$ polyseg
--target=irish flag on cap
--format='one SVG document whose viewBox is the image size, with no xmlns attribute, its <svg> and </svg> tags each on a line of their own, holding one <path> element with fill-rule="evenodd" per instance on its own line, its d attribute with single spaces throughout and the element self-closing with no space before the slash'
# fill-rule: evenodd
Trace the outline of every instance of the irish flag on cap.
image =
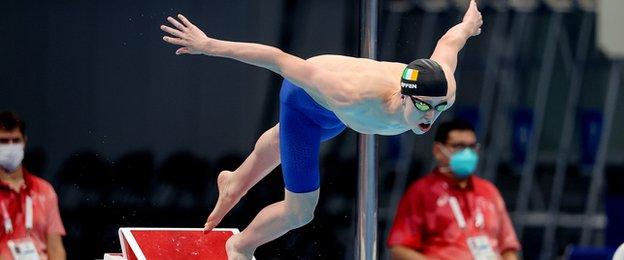
<svg viewBox="0 0 624 260">
<path fill-rule="evenodd" d="M 408 68 L 405 68 L 403 72 L 402 77 L 405 80 L 416 81 L 418 77 L 419 71 L 417 70 L 412 69 Z"/>
</svg>

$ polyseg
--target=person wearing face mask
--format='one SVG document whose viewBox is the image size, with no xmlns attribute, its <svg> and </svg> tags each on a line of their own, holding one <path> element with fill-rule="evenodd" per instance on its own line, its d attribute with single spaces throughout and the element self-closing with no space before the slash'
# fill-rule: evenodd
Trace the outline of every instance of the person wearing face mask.
<svg viewBox="0 0 624 260">
<path fill-rule="evenodd" d="M 490 182 L 475 175 L 479 157 L 479 147 L 474 129 L 471 124 L 461 120 L 455 120 L 441 123 L 436 133 L 432 152 L 438 164 L 432 172 L 411 184 L 401 200 L 388 238 L 387 244 L 394 260 L 408 259 L 412 260 L 423 259 L 516 259 L 520 246 L 501 195 L 496 187 Z"/>
<path fill-rule="evenodd" d="M 28 172 L 22 165 L 27 138 L 25 134 L 26 124 L 14 113 L 3 110 L 0 114 L 0 259 L 4 260 L 17 259 L 40 259 L 61 260 L 66 258 L 65 250 L 62 241 L 65 231 L 59 212 L 57 196 L 52 186 L 46 181 Z"/>
</svg>

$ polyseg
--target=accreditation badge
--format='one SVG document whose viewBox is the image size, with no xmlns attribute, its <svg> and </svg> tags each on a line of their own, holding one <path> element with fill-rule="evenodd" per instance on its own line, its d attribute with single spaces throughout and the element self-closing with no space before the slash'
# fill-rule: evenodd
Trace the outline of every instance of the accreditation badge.
<svg viewBox="0 0 624 260">
<path fill-rule="evenodd" d="M 492 247 L 487 236 L 476 236 L 467 238 L 467 244 L 471 252 L 474 259 L 477 260 L 494 260 L 499 259 L 497 255 L 492 248 Z"/>
<path fill-rule="evenodd" d="M 7 244 L 10 250 L 14 260 L 40 260 L 37 250 L 33 241 L 29 238 L 25 238 L 21 239 L 8 240 Z"/>
</svg>

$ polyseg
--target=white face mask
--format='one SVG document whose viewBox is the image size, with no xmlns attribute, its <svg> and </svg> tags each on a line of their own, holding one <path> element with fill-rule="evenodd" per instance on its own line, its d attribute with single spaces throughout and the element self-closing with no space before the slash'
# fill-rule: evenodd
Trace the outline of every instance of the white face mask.
<svg viewBox="0 0 624 260">
<path fill-rule="evenodd" d="M 24 157 L 24 144 L 18 144 L 0 144 L 0 166 L 9 173 L 14 173 L 21 164 Z"/>
</svg>

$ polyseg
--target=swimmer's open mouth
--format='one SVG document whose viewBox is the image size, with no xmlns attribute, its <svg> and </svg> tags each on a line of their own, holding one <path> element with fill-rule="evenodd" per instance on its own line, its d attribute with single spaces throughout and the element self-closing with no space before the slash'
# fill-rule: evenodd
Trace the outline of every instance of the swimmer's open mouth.
<svg viewBox="0 0 624 260">
<path fill-rule="evenodd" d="M 420 129 L 424 131 L 428 131 L 430 129 L 431 125 L 431 124 L 426 123 L 422 123 L 418 125 Z"/>
</svg>

